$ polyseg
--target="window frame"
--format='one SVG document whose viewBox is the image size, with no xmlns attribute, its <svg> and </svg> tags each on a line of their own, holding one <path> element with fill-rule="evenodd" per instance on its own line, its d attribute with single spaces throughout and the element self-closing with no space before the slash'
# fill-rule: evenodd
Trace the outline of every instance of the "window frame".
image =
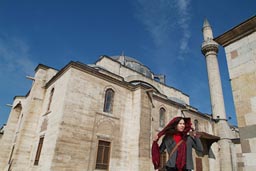
<svg viewBox="0 0 256 171">
<path fill-rule="evenodd" d="M 105 92 L 104 105 L 103 112 L 110 113 L 112 114 L 113 112 L 113 108 L 114 100 L 115 92 L 112 88 L 108 88 Z"/>
<path fill-rule="evenodd" d="M 36 153 L 34 163 L 34 164 L 36 167 L 39 163 L 40 158 L 42 149 L 43 147 L 44 140 L 44 136 L 41 136 L 39 139 Z"/>
<path fill-rule="evenodd" d="M 165 114 L 166 112 L 165 108 L 161 107 L 159 110 L 159 127 L 164 127 L 165 125 L 165 119 L 166 121 Z"/>
<path fill-rule="evenodd" d="M 110 141 L 102 140 L 98 140 L 98 145 L 97 152 L 96 156 L 95 169 L 100 170 L 108 170 L 109 168 L 110 159 L 111 147 L 111 143 Z M 108 149 L 108 150 L 106 153 L 105 151 L 107 147 Z M 102 149 L 99 148 L 103 147 L 102 148 Z"/>
<path fill-rule="evenodd" d="M 52 88 L 50 93 L 49 100 L 47 107 L 47 111 L 49 111 L 51 107 L 53 97 L 55 89 L 56 88 Z"/>
<path fill-rule="evenodd" d="M 199 131 L 199 122 L 196 118 L 194 121 L 194 127 L 195 131 Z"/>
</svg>

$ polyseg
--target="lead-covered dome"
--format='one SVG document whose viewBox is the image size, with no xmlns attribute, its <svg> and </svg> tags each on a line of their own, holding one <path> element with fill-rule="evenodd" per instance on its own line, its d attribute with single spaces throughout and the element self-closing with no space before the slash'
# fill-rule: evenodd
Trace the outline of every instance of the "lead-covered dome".
<svg viewBox="0 0 256 171">
<path fill-rule="evenodd" d="M 111 56 L 112 59 L 116 60 L 122 64 L 123 65 L 144 75 L 145 76 L 152 79 L 154 78 L 154 75 L 147 66 L 143 65 L 142 63 L 135 59 L 131 57 L 120 55 L 122 56 Z"/>
</svg>

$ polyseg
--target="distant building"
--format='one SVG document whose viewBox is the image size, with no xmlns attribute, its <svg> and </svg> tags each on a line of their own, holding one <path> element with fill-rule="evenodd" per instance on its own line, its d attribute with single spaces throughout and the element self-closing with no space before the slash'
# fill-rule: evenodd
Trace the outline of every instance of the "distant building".
<svg viewBox="0 0 256 171">
<path fill-rule="evenodd" d="M 214 39 L 214 40 L 223 46 L 225 50 L 228 67 L 231 83 L 237 118 L 241 141 L 242 153 L 239 157 L 238 168 L 240 170 L 248 171 L 252 171 L 256 170 L 256 149 L 255 145 L 256 141 L 256 16 L 254 16 Z"/>
<path fill-rule="evenodd" d="M 166 85 L 164 76 L 154 74 L 149 68 L 133 58 L 122 55 L 114 57 L 101 56 L 95 64 L 89 65 L 78 62 L 71 62 L 59 71 L 50 67 L 40 64 L 36 67 L 34 77 L 29 78 L 34 81 L 28 95 L 15 97 L 8 121 L 0 140 L 0 170 L 7 171 L 113 171 L 154 171 L 151 161 L 151 153 L 152 136 L 161 129 L 176 115 L 190 117 L 196 130 L 203 133 L 201 139 L 204 146 L 204 153 L 199 155 L 193 152 L 195 171 L 220 171 L 222 166 L 223 154 L 225 154 L 227 159 L 226 165 L 234 166 L 231 169 L 236 170 L 237 156 L 240 147 L 239 142 L 234 142 L 239 138 L 237 128 L 229 126 L 225 118 L 225 113 L 221 113 L 220 117 L 214 113 L 210 115 L 201 113 L 194 107 L 190 105 L 189 96 L 177 89 Z M 226 141 L 218 128 L 226 126 L 224 132 L 230 133 Z M 161 157 L 161 165 L 166 160 L 168 155 L 164 153 Z M 208 49 L 204 49 L 208 54 Z"/>
</svg>

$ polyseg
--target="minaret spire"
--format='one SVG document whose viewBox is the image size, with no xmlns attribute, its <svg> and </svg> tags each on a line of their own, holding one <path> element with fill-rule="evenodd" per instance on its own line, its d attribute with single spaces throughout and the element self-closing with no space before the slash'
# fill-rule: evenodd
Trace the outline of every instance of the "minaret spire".
<svg viewBox="0 0 256 171">
<path fill-rule="evenodd" d="M 205 19 L 203 25 L 203 30 L 202 28 L 203 31 L 204 41 L 206 41 L 210 39 L 213 39 L 213 34 L 211 26 L 206 18 Z"/>
</svg>

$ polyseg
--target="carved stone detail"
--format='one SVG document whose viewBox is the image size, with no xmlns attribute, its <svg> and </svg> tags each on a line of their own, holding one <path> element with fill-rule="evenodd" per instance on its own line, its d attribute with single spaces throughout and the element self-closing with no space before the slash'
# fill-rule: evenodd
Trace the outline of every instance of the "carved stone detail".
<svg viewBox="0 0 256 171">
<path fill-rule="evenodd" d="M 218 53 L 218 45 L 215 41 L 211 40 L 209 40 L 204 42 L 203 42 L 202 46 L 201 51 L 205 56 L 207 54 L 205 53 L 212 52 Z"/>
</svg>

